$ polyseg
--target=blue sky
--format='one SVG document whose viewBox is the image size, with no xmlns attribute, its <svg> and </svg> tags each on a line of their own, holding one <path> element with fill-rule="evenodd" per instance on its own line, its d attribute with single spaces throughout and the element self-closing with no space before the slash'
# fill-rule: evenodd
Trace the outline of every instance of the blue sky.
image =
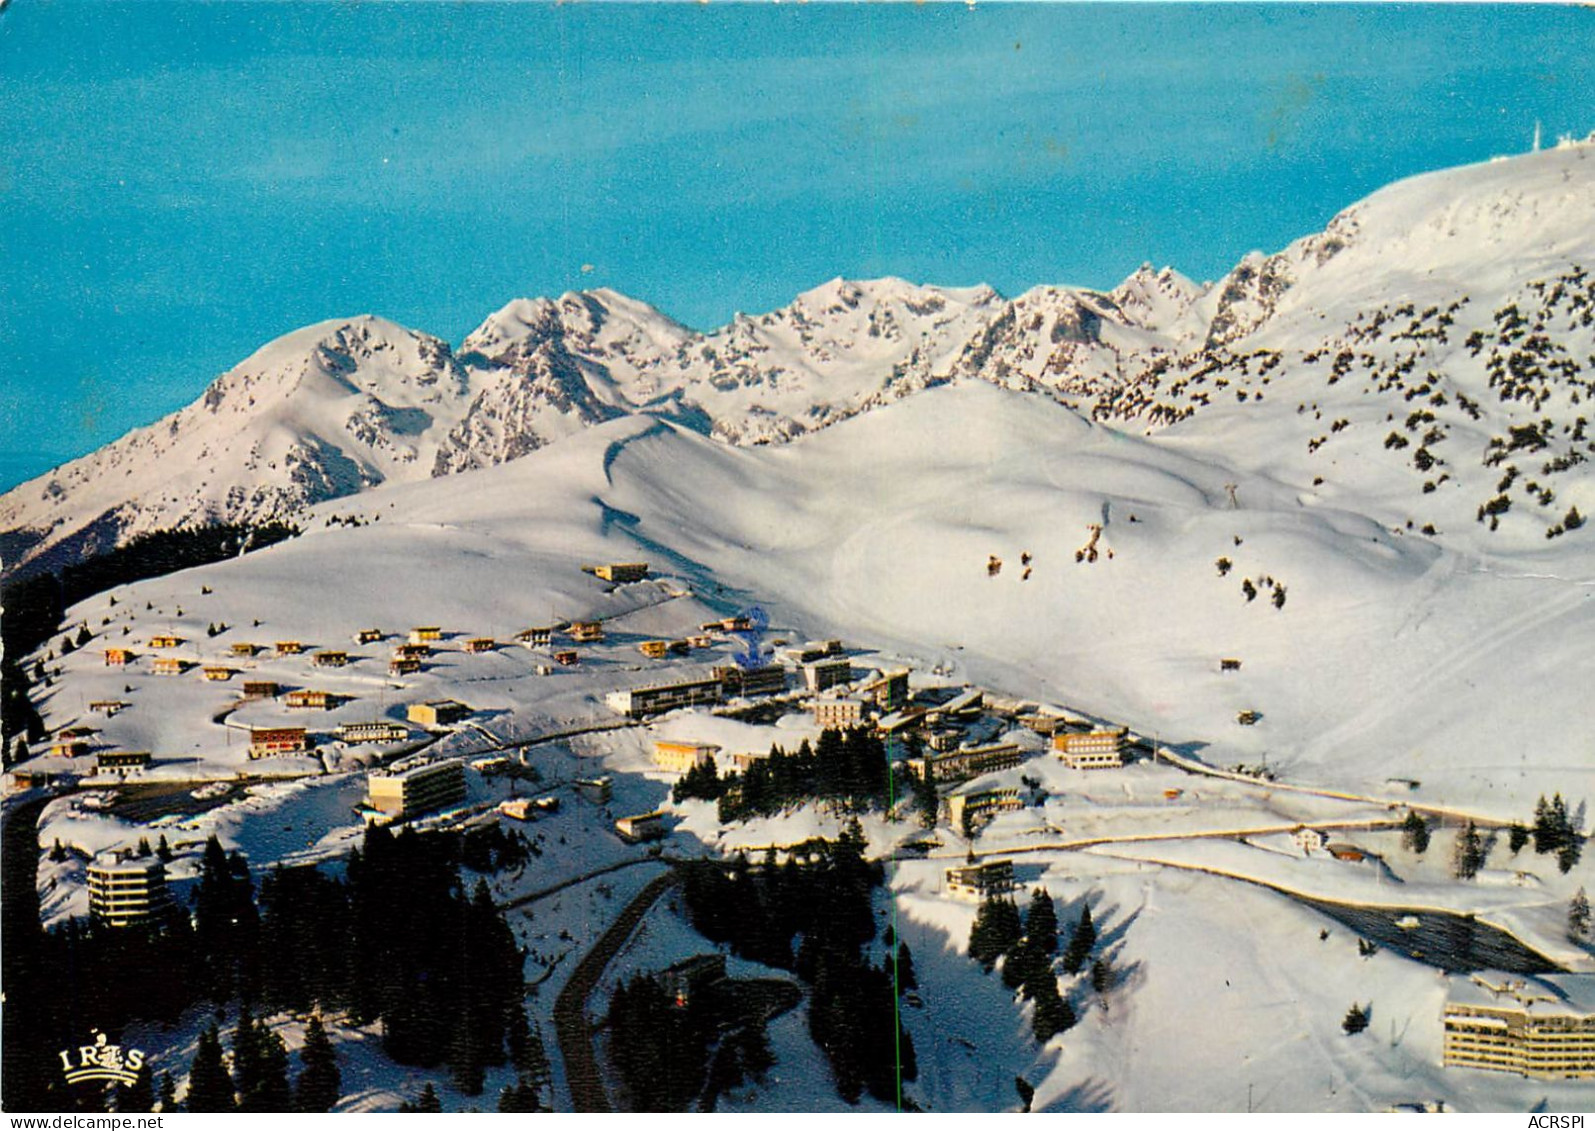
<svg viewBox="0 0 1595 1131">
<path fill-rule="evenodd" d="M 211 378 L 274 336 L 319 319 L 373 311 L 455 342 L 509 298 L 604 285 L 627 292 L 700 329 L 777 306 L 828 277 L 894 274 L 953 286 L 985 281 L 1010 295 L 1042 281 L 1110 287 L 1144 261 L 1216 278 L 1251 248 L 1277 249 L 1380 185 L 1413 173 L 1526 149 L 1536 119 L 1547 135 L 1595 130 L 1595 11 L 1537 6 L 937 5 L 111 3 L 14 0 L 0 17 L 0 447 L 0 488 L 190 402 Z"/>
</svg>

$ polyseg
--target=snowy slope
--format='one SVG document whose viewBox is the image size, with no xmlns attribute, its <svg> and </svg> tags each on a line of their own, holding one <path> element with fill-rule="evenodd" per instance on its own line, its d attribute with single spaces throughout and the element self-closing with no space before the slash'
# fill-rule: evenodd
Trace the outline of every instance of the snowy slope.
<svg viewBox="0 0 1595 1131">
<path fill-rule="evenodd" d="M 697 334 L 644 304 L 607 290 L 511 302 L 465 339 L 457 357 L 440 341 L 371 317 L 318 325 L 283 337 L 217 380 L 197 404 L 0 497 L 0 546 L 10 570 L 52 550 L 67 559 L 162 525 L 291 516 L 308 504 L 372 487 L 504 462 L 619 415 L 643 410 L 740 445 L 787 440 L 962 376 L 1042 395 L 1118 427 L 1191 445 L 1390 524 L 1457 537 L 1469 546 L 1560 537 L 1570 507 L 1595 508 L 1574 468 L 1590 451 L 1580 406 L 1590 394 L 1595 247 L 1595 146 L 1583 142 L 1500 162 L 1419 176 L 1378 192 L 1277 254 L 1253 253 L 1210 287 L 1144 266 L 1111 293 L 1043 286 L 1006 301 L 989 288 L 945 289 L 889 279 L 826 282 L 780 309 Z"/>
</svg>

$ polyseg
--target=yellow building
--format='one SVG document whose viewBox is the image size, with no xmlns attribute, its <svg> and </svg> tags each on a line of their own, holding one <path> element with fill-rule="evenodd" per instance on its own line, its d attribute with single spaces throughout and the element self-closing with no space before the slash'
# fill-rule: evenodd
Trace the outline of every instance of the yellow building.
<svg viewBox="0 0 1595 1131">
<path fill-rule="evenodd" d="M 437 700 L 410 704 L 407 709 L 407 719 L 422 726 L 433 727 L 447 726 L 464 718 L 471 714 L 471 709 L 464 704 L 451 700 Z"/>
<path fill-rule="evenodd" d="M 152 635 L 148 645 L 153 648 L 172 648 L 179 647 L 183 642 L 182 638 L 168 634 Z"/>
<path fill-rule="evenodd" d="M 411 644 L 421 644 L 441 641 L 441 626 L 418 626 L 411 629 L 408 638 Z"/>
<path fill-rule="evenodd" d="M 237 674 L 236 669 L 224 666 L 205 666 L 203 670 L 204 679 L 208 681 L 226 681 L 231 679 L 233 675 Z"/>
<path fill-rule="evenodd" d="M 586 622 L 575 622 L 570 626 L 569 633 L 573 641 L 577 643 L 595 643 L 603 641 L 604 635 L 602 623 L 597 621 L 588 621 Z"/>
<path fill-rule="evenodd" d="M 814 699 L 810 705 L 815 725 L 824 730 L 843 730 L 861 725 L 864 718 L 864 704 L 862 700 L 850 697 L 838 698 L 827 698 Z"/>
<path fill-rule="evenodd" d="M 184 672 L 186 665 L 184 661 L 175 657 L 156 657 L 152 664 L 152 671 L 158 675 L 179 675 Z"/>
<path fill-rule="evenodd" d="M 1014 888 L 1013 865 L 1011 860 L 1002 859 L 986 861 L 980 864 L 947 868 L 944 874 L 944 889 L 948 894 L 973 897 L 981 900 L 988 895 L 999 895 L 1008 893 Z"/>
<path fill-rule="evenodd" d="M 1123 753 L 1127 745 L 1127 730 L 1123 727 L 1071 734 L 1060 732 L 1053 735 L 1053 747 L 1065 765 L 1075 769 L 1121 768 L 1124 764 Z"/>
<path fill-rule="evenodd" d="M 496 649 L 497 645 L 495 640 L 491 638 L 471 638 L 464 642 L 463 649 L 466 653 L 476 654 L 490 652 Z"/>
<path fill-rule="evenodd" d="M 956 828 L 962 827 L 967 815 L 970 822 L 977 823 L 993 817 L 1002 812 L 1023 809 L 1019 788 L 996 788 L 992 789 L 952 793 L 943 802 L 951 824 Z"/>
<path fill-rule="evenodd" d="M 287 640 L 289 641 L 277 641 L 273 647 L 277 656 L 296 655 L 304 652 L 304 643 L 297 641 Z"/>
<path fill-rule="evenodd" d="M 1501 974 L 1476 974 L 1466 981 L 1455 979 L 1443 1014 L 1443 1064 L 1447 1067 L 1462 1067 L 1514 1073 L 1536 1079 L 1595 1079 L 1595 974 L 1541 975 L 1532 980 Z"/>
<path fill-rule="evenodd" d="M 719 746 L 711 744 L 657 740 L 655 746 L 653 760 L 656 765 L 665 770 L 683 773 L 704 761 L 711 761 L 720 750 Z"/>
<path fill-rule="evenodd" d="M 368 777 L 368 802 L 375 810 L 402 818 L 465 801 L 467 793 L 463 763 L 456 758 L 439 762 L 427 763 L 387 772 L 373 771 Z"/>
<path fill-rule="evenodd" d="M 590 568 L 592 573 L 603 580 L 618 584 L 630 583 L 646 579 L 649 572 L 648 563 L 611 563 Z"/>
</svg>

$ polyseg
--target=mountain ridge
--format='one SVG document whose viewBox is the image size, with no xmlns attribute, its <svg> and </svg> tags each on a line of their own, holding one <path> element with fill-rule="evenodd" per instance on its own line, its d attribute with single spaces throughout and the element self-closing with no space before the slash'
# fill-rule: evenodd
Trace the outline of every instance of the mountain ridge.
<svg viewBox="0 0 1595 1131">
<path fill-rule="evenodd" d="M 1326 424 L 1349 423 L 1304 441 L 1311 457 L 1328 444 L 1379 462 L 1438 429 L 1479 431 L 1478 444 L 1513 444 L 1511 428 L 1537 427 L 1536 451 L 1561 445 L 1546 461 L 1582 462 L 1582 355 L 1595 358 L 1579 319 L 1590 310 L 1585 263 L 1595 262 L 1595 147 L 1582 142 L 1513 159 L 1427 174 L 1383 188 L 1275 254 L 1249 253 L 1220 281 L 1197 285 L 1170 268 L 1141 267 L 1110 291 L 1044 284 L 1007 299 L 988 286 L 936 287 L 893 278 L 825 281 L 779 308 L 699 333 L 641 301 L 606 288 L 510 302 L 490 314 L 458 346 L 370 314 L 315 323 L 266 344 L 211 383 L 195 403 L 0 496 L 0 548 L 10 573 L 92 553 L 151 529 L 208 522 L 284 520 L 317 503 L 391 483 L 462 472 L 511 460 L 601 422 L 636 412 L 661 417 L 735 445 L 779 443 L 950 381 L 978 380 L 1055 399 L 1117 429 L 1177 437 L 1256 410 L 1283 386 L 1299 390 L 1301 411 L 1322 420 L 1325 402 L 1345 399 L 1317 385 L 1326 358 L 1336 382 L 1361 377 L 1373 400 L 1340 405 Z M 1420 363 L 1433 367 L 1428 427 L 1385 449 L 1340 441 L 1358 408 L 1390 405 L 1422 383 L 1404 381 Z M 1530 345 L 1546 339 L 1529 363 L 1499 312 L 1526 305 L 1535 284 L 1548 288 Z M 1553 387 L 1479 407 L 1508 368 L 1515 390 L 1538 371 Z M 1320 459 L 1285 459 L 1275 470 L 1303 485 L 1321 486 Z M 1513 486 L 1486 497 L 1470 483 L 1468 503 L 1483 507 Z M 1398 351 L 1384 333 L 1406 333 L 1415 349 Z M 1536 412 L 1554 402 L 1558 419 L 1517 410 L 1532 401 Z M 1446 528 L 1460 523 L 1456 506 L 1441 510 Z M 1464 339 L 1489 338 L 1465 357 Z M 1410 293 L 1425 299 L 1398 317 Z M 1437 460 L 1436 442 L 1413 445 Z"/>
</svg>

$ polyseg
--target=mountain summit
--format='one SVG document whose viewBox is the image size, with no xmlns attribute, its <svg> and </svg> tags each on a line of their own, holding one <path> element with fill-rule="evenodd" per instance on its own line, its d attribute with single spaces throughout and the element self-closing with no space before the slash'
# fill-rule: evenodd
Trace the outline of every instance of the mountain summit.
<svg viewBox="0 0 1595 1131">
<path fill-rule="evenodd" d="M 144 531 L 210 522 L 288 519 L 311 504 L 389 483 L 446 475 L 506 462 L 605 420 L 642 412 L 737 445 L 781 442 L 938 385 L 974 379 L 1046 397 L 1119 429 L 1227 447 L 1228 457 L 1301 487 L 1305 495 L 1361 506 L 1382 522 L 1442 533 L 1469 527 L 1537 540 L 1567 532 L 1567 509 L 1593 510 L 1583 465 L 1595 294 L 1586 268 L 1595 261 L 1595 145 L 1583 144 L 1413 178 L 1381 190 L 1273 256 L 1253 252 L 1217 283 L 1196 285 L 1173 270 L 1143 266 L 1110 292 L 1048 285 L 1007 300 L 988 287 L 940 288 L 893 279 L 828 281 L 765 315 L 741 315 L 707 334 L 689 330 L 646 304 L 606 289 L 510 302 L 453 348 L 439 339 L 369 315 L 311 325 L 270 343 L 216 379 L 196 403 L 0 496 L 0 546 L 8 572 L 47 567 L 102 551 Z"/>
</svg>

